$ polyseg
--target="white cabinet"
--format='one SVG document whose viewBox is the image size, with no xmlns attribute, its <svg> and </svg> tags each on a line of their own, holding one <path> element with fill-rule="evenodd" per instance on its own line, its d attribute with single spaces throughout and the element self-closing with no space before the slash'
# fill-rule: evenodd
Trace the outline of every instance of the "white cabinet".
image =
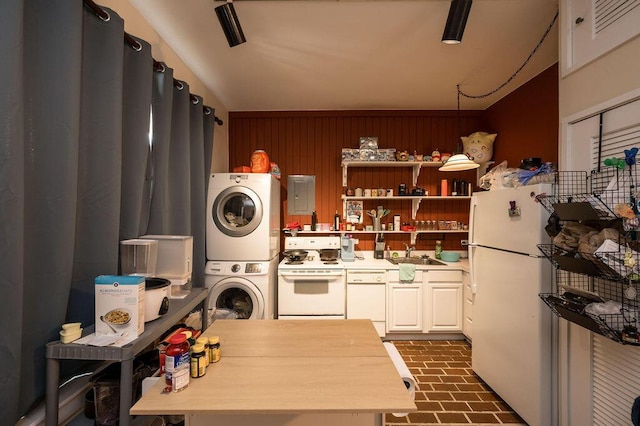
<svg viewBox="0 0 640 426">
<path fill-rule="evenodd" d="M 387 275 L 385 270 L 347 270 L 347 302 L 346 315 L 347 319 L 370 319 L 377 331 L 380 337 L 384 337 L 386 333 L 386 279 Z"/>
<path fill-rule="evenodd" d="M 462 294 L 463 290 L 462 277 L 462 271 L 438 271 L 432 270 L 427 273 L 427 290 L 425 296 L 425 302 L 426 332 L 441 331 L 449 331 L 458 332 L 462 331 L 463 318 L 462 309 L 463 311 Z"/>
<path fill-rule="evenodd" d="M 633 38 L 640 33 L 640 27 L 638 23 L 640 19 L 640 9 L 637 1 L 623 1 L 607 2 L 588 0 L 564 0 L 561 4 L 561 12 L 559 16 L 563 17 L 561 36 L 562 76 L 589 63 Z M 605 7 L 602 3 L 609 3 Z"/>
<path fill-rule="evenodd" d="M 462 329 L 463 333 L 467 339 L 472 340 L 473 309 L 474 297 L 471 286 L 470 272 L 463 272 L 462 276 L 463 280 L 463 320 Z"/>
<path fill-rule="evenodd" d="M 395 270 L 390 270 L 387 275 L 388 279 L 387 290 L 387 305 L 386 332 L 423 332 L 423 285 L 423 271 L 415 271 L 415 279 L 411 282 L 401 282 L 399 279 L 399 271 Z"/>
</svg>

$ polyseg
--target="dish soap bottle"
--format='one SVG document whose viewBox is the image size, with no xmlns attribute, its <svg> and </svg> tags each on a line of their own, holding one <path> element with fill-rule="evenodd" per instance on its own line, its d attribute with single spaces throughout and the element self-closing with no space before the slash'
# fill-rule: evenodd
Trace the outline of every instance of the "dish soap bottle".
<svg viewBox="0 0 640 426">
<path fill-rule="evenodd" d="M 435 250 L 435 258 L 437 259 L 441 259 L 442 246 L 440 240 L 438 240 L 436 241 Z"/>
</svg>

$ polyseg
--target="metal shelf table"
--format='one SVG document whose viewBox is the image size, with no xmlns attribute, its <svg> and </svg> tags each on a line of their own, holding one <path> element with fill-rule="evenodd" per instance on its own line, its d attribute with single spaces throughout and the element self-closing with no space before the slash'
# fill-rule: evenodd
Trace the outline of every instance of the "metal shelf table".
<svg viewBox="0 0 640 426">
<path fill-rule="evenodd" d="M 46 426 L 58 426 L 58 409 L 60 360 L 93 360 L 116 361 L 121 363 L 119 422 L 120 426 L 129 426 L 131 422 L 129 410 L 133 402 L 132 397 L 133 363 L 135 356 L 200 304 L 203 310 L 202 317 L 202 330 L 206 330 L 207 324 L 206 306 L 205 302 L 208 292 L 206 288 L 192 288 L 190 293 L 185 299 L 171 299 L 169 311 L 160 318 L 145 324 L 145 332 L 135 340 L 122 347 L 98 347 L 71 343 L 66 345 L 58 341 L 51 342 L 46 345 L 47 370 L 46 377 L 46 401 L 45 410 Z M 89 333 L 93 332 L 93 327 L 86 329 Z"/>
</svg>

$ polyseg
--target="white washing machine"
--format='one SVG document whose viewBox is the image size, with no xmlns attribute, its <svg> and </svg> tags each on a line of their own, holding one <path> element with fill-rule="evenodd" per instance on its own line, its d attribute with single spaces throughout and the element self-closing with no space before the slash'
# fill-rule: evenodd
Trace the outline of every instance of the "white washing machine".
<svg viewBox="0 0 640 426">
<path fill-rule="evenodd" d="M 234 311 L 238 319 L 274 319 L 276 315 L 276 288 L 278 261 L 278 257 L 274 257 L 272 260 L 255 262 L 245 261 L 207 261 L 205 269 L 205 286 L 209 291 L 207 305 L 209 309 Z"/>
<path fill-rule="evenodd" d="M 262 261 L 269 260 L 277 256 L 280 250 L 280 182 L 269 173 L 215 173 L 210 176 L 208 190 L 207 207 L 206 250 L 208 260 L 221 261 L 225 260 L 236 261 Z"/>
</svg>

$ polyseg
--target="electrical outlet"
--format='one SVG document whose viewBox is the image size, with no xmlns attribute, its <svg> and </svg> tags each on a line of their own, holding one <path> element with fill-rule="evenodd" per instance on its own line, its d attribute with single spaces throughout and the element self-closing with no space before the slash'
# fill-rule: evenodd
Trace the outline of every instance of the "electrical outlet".
<svg viewBox="0 0 640 426">
<path fill-rule="evenodd" d="M 462 239 L 461 241 L 461 245 L 464 246 L 468 246 L 468 240 L 466 239 Z"/>
</svg>

